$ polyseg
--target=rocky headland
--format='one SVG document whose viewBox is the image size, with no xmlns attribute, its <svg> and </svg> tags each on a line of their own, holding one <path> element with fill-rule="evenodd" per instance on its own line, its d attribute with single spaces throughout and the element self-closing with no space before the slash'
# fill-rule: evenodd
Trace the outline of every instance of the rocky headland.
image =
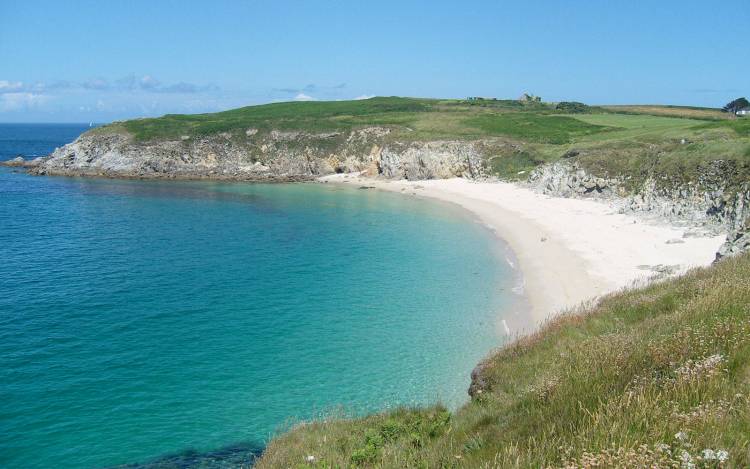
<svg viewBox="0 0 750 469">
<path fill-rule="evenodd" d="M 410 142 L 387 139 L 390 129 L 381 127 L 368 127 L 346 133 L 340 132 L 315 133 L 286 131 L 261 132 L 251 127 L 241 134 L 227 132 L 203 137 L 184 137 L 177 140 L 162 140 L 151 142 L 140 142 L 125 134 L 100 131 L 86 133 L 73 142 L 58 149 L 41 161 L 35 162 L 30 172 L 39 175 L 92 176 L 138 178 L 224 179 L 229 180 L 304 180 L 334 173 L 359 172 L 397 179 L 422 179 L 460 177 L 478 177 L 484 175 L 483 159 L 474 142 L 452 141 Z M 20 166 L 24 162 L 13 162 Z"/>
</svg>

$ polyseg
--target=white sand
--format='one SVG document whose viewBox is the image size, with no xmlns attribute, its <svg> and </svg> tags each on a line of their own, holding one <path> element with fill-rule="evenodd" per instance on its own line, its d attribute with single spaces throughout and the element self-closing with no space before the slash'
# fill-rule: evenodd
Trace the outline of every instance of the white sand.
<svg viewBox="0 0 750 469">
<path fill-rule="evenodd" d="M 361 178 L 355 175 L 327 175 L 322 181 L 372 186 L 382 189 L 452 202 L 472 212 L 510 246 L 517 258 L 524 280 L 525 293 L 531 305 L 532 322 L 538 324 L 560 311 L 573 307 L 585 301 L 653 277 L 656 272 L 643 266 L 667 265 L 681 272 L 692 267 L 710 264 L 725 236 L 699 237 L 683 237 L 686 228 L 644 221 L 635 216 L 618 214 L 607 203 L 589 200 L 549 197 L 510 183 L 494 182 L 476 182 L 460 179 L 417 181 L 392 181 Z"/>
</svg>

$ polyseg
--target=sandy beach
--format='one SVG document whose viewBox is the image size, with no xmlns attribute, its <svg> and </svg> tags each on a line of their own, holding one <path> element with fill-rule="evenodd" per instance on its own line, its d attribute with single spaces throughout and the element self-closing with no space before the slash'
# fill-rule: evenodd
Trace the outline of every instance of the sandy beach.
<svg viewBox="0 0 750 469">
<path fill-rule="evenodd" d="M 398 192 L 411 196 L 432 198 L 457 204 L 474 214 L 514 250 L 524 281 L 524 291 L 530 303 L 532 320 L 537 325 L 560 312 L 602 295 L 648 280 L 666 267 L 675 274 L 693 267 L 711 264 L 725 236 L 685 236 L 688 228 L 645 220 L 634 215 L 619 214 L 606 202 L 590 200 L 549 197 L 512 183 L 468 181 L 462 178 L 418 181 L 392 181 L 360 177 L 356 174 L 338 174 L 320 178 L 322 182 L 350 184 Z"/>
</svg>

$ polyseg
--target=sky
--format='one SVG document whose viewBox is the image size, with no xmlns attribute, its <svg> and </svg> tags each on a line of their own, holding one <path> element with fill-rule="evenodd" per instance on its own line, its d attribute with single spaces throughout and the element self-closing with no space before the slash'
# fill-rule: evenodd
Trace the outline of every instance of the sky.
<svg viewBox="0 0 750 469">
<path fill-rule="evenodd" d="M 719 107 L 738 96 L 750 96 L 750 0 L 696 1 L 690 0 L 632 1 L 606 0 L 472 1 L 355 1 L 207 1 L 70 1 L 0 0 L 0 122 L 101 122 L 174 113 L 211 112 L 253 104 L 297 100 L 340 100 L 392 95 L 449 98 L 472 96 L 515 98 L 528 91 L 548 101 L 573 100 L 594 104 L 668 104 Z"/>
</svg>

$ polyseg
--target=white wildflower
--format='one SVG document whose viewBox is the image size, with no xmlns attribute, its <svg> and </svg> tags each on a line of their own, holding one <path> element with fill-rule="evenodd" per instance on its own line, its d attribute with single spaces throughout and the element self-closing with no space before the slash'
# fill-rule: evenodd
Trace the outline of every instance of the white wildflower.
<svg viewBox="0 0 750 469">
<path fill-rule="evenodd" d="M 309 463 L 311 463 L 315 461 L 315 457 L 313 455 L 309 455 L 306 457 L 306 461 Z"/>
<path fill-rule="evenodd" d="M 698 361 L 690 360 L 676 370 L 677 376 L 682 379 L 693 379 L 701 377 L 713 376 L 720 371 L 720 367 L 725 361 L 724 355 L 719 354 L 715 354 Z"/>
<path fill-rule="evenodd" d="M 687 437 L 686 433 L 682 431 L 680 431 L 674 435 L 674 438 L 681 441 L 684 441 Z"/>
<path fill-rule="evenodd" d="M 727 460 L 729 456 L 728 452 L 724 450 L 718 450 L 716 453 L 716 459 L 717 459 L 721 462 L 723 462 Z"/>
<path fill-rule="evenodd" d="M 702 458 L 705 460 L 713 460 L 717 458 L 716 453 L 711 449 L 704 449 L 702 452 Z"/>
<path fill-rule="evenodd" d="M 681 454 L 680 458 L 682 462 L 682 467 L 689 469 L 695 468 L 695 464 L 693 462 L 692 457 L 687 451 L 683 450 Z"/>
</svg>

